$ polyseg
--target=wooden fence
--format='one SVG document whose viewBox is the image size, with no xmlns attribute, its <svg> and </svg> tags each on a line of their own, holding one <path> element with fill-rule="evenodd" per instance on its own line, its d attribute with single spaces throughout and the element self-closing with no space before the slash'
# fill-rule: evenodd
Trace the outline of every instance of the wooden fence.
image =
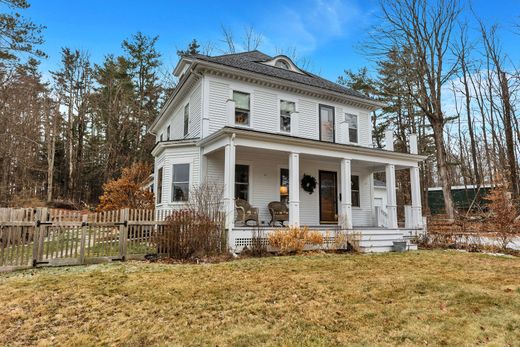
<svg viewBox="0 0 520 347">
<path fill-rule="evenodd" d="M 115 211 L 92 213 L 86 213 L 45 208 L 25 209 L 0 208 L 0 271 L 4 271 L 41 266 L 86 264 L 107 261 L 144 258 L 145 254 L 158 253 L 153 238 L 164 229 L 166 215 L 162 212 L 159 216 L 152 210 L 123 209 Z"/>
</svg>

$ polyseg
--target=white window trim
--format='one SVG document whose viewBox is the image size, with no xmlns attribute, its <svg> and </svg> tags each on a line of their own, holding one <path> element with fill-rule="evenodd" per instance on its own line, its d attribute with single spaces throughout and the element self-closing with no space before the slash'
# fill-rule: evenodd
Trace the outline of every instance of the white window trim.
<svg viewBox="0 0 520 347">
<path fill-rule="evenodd" d="M 350 130 L 350 123 L 347 122 L 346 117 L 347 114 L 356 116 L 357 121 L 356 134 L 357 138 L 357 142 L 354 142 L 350 140 L 350 135 L 349 133 L 348 139 L 349 139 L 348 143 L 351 144 L 358 144 L 360 143 L 359 132 L 359 121 L 360 117 L 358 113 L 350 112 L 344 112 L 344 117 L 343 122 L 348 124 L 346 131 L 349 132 Z"/>
<path fill-rule="evenodd" d="M 240 85 L 231 85 L 230 88 L 229 99 L 228 101 L 233 103 L 232 112 L 233 125 L 238 128 L 250 129 L 254 129 L 254 106 L 253 108 L 254 102 L 254 89 L 246 85 L 238 84 Z M 250 98 L 249 122 L 249 125 L 241 125 L 235 123 L 235 103 L 233 99 L 233 92 L 237 92 L 249 94 Z"/>
<path fill-rule="evenodd" d="M 170 173 L 169 192 L 169 202 L 165 204 L 172 206 L 176 206 L 183 205 L 189 202 L 190 198 L 191 198 L 191 194 L 189 194 L 188 201 L 172 201 L 173 174 L 173 165 L 182 164 L 189 164 L 189 189 L 191 193 L 193 186 L 193 166 L 194 158 L 170 158 L 164 166 L 169 166 Z M 163 186 L 164 184 L 164 178 L 163 180 Z M 163 175 L 164 177 L 164 170 Z"/>
<path fill-rule="evenodd" d="M 361 185 L 362 179 L 361 180 L 362 174 L 358 172 L 351 172 L 351 176 L 358 176 L 359 182 L 359 206 L 357 206 L 351 205 L 351 208 L 357 210 L 362 210 L 361 192 L 362 188 L 361 190 L 362 183 Z"/>
</svg>

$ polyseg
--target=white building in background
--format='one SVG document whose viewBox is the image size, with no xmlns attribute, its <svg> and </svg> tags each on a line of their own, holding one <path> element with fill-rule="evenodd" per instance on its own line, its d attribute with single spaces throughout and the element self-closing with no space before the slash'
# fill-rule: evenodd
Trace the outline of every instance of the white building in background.
<svg viewBox="0 0 520 347">
<path fill-rule="evenodd" d="M 339 228 L 359 232 L 363 236 L 362 245 L 366 250 L 381 251 L 390 250 L 393 242 L 423 229 L 418 165 L 425 157 L 418 155 L 415 135 L 410 138 L 410 153 L 394 152 L 391 134 L 387 134 L 386 150 L 373 148 L 370 113 L 383 105 L 361 94 L 300 69 L 286 56 L 271 57 L 258 51 L 217 56 L 193 55 L 183 57 L 173 72 L 179 79 L 179 85 L 150 129 L 158 141 L 152 152 L 155 158 L 154 180 L 157 210 L 169 210 L 182 207 L 189 197 L 191 188 L 205 181 L 217 182 L 224 187 L 224 200 L 231 247 L 238 248 L 250 243 L 252 229 L 250 225 L 236 225 L 235 220 L 235 199 L 245 200 L 259 211 L 258 222 L 269 230 L 271 217 L 267 207 L 269 202 L 278 201 L 286 202 L 289 210 L 288 225 L 297 226 L 305 225 L 320 230 Z M 398 224 L 397 215 L 395 177 L 395 170 L 410 170 L 412 205 L 405 207 L 407 219 L 403 225 Z M 386 172 L 386 188 L 375 186 L 373 176 L 377 172 Z"/>
</svg>

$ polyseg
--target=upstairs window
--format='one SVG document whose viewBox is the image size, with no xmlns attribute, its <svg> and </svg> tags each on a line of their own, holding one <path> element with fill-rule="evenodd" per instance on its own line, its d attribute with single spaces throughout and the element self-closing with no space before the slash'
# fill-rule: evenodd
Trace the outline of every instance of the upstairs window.
<svg viewBox="0 0 520 347">
<path fill-rule="evenodd" d="M 163 181 L 163 168 L 159 168 L 158 170 L 157 177 L 157 194 L 156 196 L 157 200 L 157 204 L 161 204 L 162 203 L 162 199 Z"/>
<path fill-rule="evenodd" d="M 167 127 L 167 133 L 166 131 L 167 135 L 167 139 L 169 142 L 170 138 L 170 126 Z"/>
<path fill-rule="evenodd" d="M 189 128 L 189 104 L 187 104 L 184 109 L 184 133 L 183 131 L 184 136 L 187 136 Z"/>
<path fill-rule="evenodd" d="M 235 124 L 243 126 L 250 126 L 250 94 L 236 91 L 233 91 L 233 100 L 235 104 Z"/>
<path fill-rule="evenodd" d="M 356 176 L 352 175 L 351 178 L 351 198 L 352 206 L 355 207 L 360 207 L 360 199 L 359 176 Z"/>
<path fill-rule="evenodd" d="M 349 142 L 354 143 L 358 143 L 358 116 L 353 114 L 350 114 L 346 113 L 345 116 L 345 121 L 348 125 L 349 138 Z"/>
<path fill-rule="evenodd" d="M 172 193 L 172 202 L 178 202 L 187 201 L 189 196 L 189 178 L 190 164 L 174 164 L 173 167 Z"/>
<path fill-rule="evenodd" d="M 325 105 L 319 105 L 320 131 L 320 140 L 328 142 L 334 142 L 334 107 L 329 106 Z"/>
<path fill-rule="evenodd" d="M 291 131 L 291 116 L 295 111 L 295 104 L 296 103 L 288 101 L 282 100 L 280 102 L 280 131 L 283 132 L 290 133 Z"/>
</svg>

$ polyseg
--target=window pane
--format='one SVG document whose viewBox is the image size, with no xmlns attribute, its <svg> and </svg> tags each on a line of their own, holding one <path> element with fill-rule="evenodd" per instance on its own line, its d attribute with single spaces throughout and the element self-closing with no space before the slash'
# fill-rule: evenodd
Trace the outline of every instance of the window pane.
<svg viewBox="0 0 520 347">
<path fill-rule="evenodd" d="M 351 176 L 351 185 L 352 183 L 351 189 L 354 190 L 359 190 L 359 176 L 353 176 L 355 175 Z"/>
<path fill-rule="evenodd" d="M 360 207 L 360 197 L 359 192 L 354 192 L 353 190 L 352 195 L 352 206 L 356 207 Z"/>
<path fill-rule="evenodd" d="M 331 106 L 320 105 L 320 122 L 321 140 L 323 141 L 334 142 L 334 110 Z"/>
<path fill-rule="evenodd" d="M 345 122 L 347 122 L 349 126 L 349 128 L 357 129 L 358 118 L 357 115 L 345 113 Z"/>
<path fill-rule="evenodd" d="M 176 164 L 174 165 L 173 166 L 173 182 L 189 182 L 189 164 Z"/>
<path fill-rule="evenodd" d="M 249 125 L 249 111 L 244 111 L 239 109 L 235 109 L 235 124 L 242 125 Z"/>
<path fill-rule="evenodd" d="M 235 181 L 238 183 L 245 183 L 245 184 L 249 183 L 249 166 L 247 165 L 236 165 L 235 170 Z"/>
<path fill-rule="evenodd" d="M 291 120 L 290 116 L 286 116 L 282 115 L 280 118 L 280 130 L 284 132 L 290 132 L 291 130 Z"/>
<path fill-rule="evenodd" d="M 246 93 L 238 92 L 234 91 L 233 94 L 233 99 L 235 102 L 235 108 L 238 108 L 244 110 L 250 110 L 250 95 Z"/>
<path fill-rule="evenodd" d="M 248 185 L 246 184 L 242 184 L 236 183 L 235 186 L 235 198 L 238 199 L 242 199 L 248 201 Z"/>
<path fill-rule="evenodd" d="M 295 103 L 293 102 L 282 100 L 280 102 L 280 110 L 283 111 L 290 113 L 295 112 Z"/>
<path fill-rule="evenodd" d="M 355 129 L 349 128 L 349 141 L 353 143 L 357 143 L 358 141 L 358 134 L 357 129 Z"/>
<path fill-rule="evenodd" d="M 189 196 L 189 183 L 173 183 L 172 194 L 172 201 L 187 201 Z"/>
</svg>

